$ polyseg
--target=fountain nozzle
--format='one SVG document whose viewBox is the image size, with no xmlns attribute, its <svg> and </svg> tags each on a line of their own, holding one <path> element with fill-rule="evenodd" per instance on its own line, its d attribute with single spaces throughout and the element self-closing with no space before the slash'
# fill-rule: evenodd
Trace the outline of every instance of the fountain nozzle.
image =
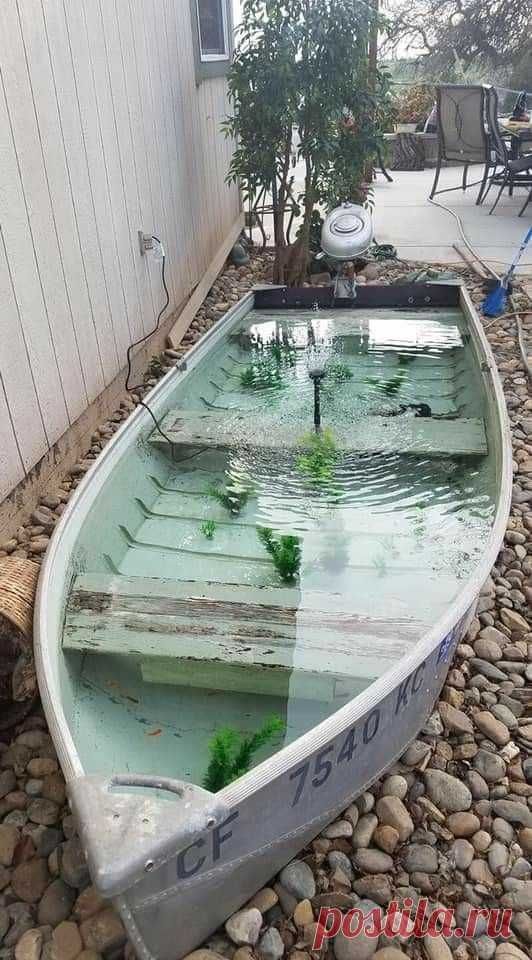
<svg viewBox="0 0 532 960">
<path fill-rule="evenodd" d="M 314 388 L 314 424 L 316 431 L 319 431 L 321 427 L 321 416 L 320 395 L 321 383 L 326 374 L 325 367 L 316 365 L 309 368 L 308 373 L 310 378 L 313 382 Z"/>
</svg>

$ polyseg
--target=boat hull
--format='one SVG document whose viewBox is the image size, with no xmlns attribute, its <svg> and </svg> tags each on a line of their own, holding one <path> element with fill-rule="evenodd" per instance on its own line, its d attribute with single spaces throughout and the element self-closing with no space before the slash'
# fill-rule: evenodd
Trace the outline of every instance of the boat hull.
<svg viewBox="0 0 532 960">
<path fill-rule="evenodd" d="M 483 559 L 446 612 L 406 657 L 345 706 L 215 796 L 220 807 L 210 826 L 186 831 L 177 825 L 183 807 L 165 805 L 156 810 L 159 823 L 168 822 L 176 811 L 176 828 L 163 849 L 153 834 L 154 856 L 140 856 L 150 845 L 149 831 L 139 839 L 132 825 L 121 834 L 122 872 L 114 869 L 111 844 L 113 808 L 109 801 L 86 817 L 82 801 L 86 774 L 68 723 L 61 682 L 61 641 L 66 599 L 75 571 L 84 563 L 78 540 L 83 524 L 131 446 L 141 449 L 143 440 L 153 426 L 146 410 L 139 408 L 117 434 L 73 496 L 53 538 L 40 578 L 35 617 L 36 660 L 44 708 L 80 823 L 80 832 L 95 884 L 103 895 L 113 898 L 139 957 L 175 960 L 194 948 L 307 844 L 328 823 L 405 751 L 430 713 L 443 683 L 455 648 L 472 619 L 478 597 L 501 545 L 509 511 L 511 492 L 511 447 L 503 394 L 488 343 L 465 291 L 446 285 L 416 285 L 397 287 L 395 296 L 398 306 L 460 306 L 467 318 L 487 401 L 487 417 L 495 453 L 499 490 L 495 519 Z M 236 319 L 243 318 L 253 305 L 253 295 L 248 295 L 186 356 L 189 367 L 208 353 Z M 274 290 L 257 295 L 268 308 L 300 306 L 331 296 L 326 291 L 307 288 L 301 292 Z M 150 408 L 160 417 L 169 412 L 176 383 L 187 375 L 185 364 L 162 380 L 149 396 Z M 361 306 L 389 306 L 394 304 L 394 288 L 372 286 L 362 291 Z M 128 867 L 128 845 L 131 849 L 131 863 Z"/>
<path fill-rule="evenodd" d="M 161 868 L 116 899 L 116 903 L 140 956 L 171 960 L 190 952 L 303 848 L 311 839 L 404 752 L 431 711 L 445 678 L 456 645 L 467 628 L 474 611 L 474 604 L 425 659 L 421 659 L 413 669 L 390 686 L 389 692 L 364 710 L 346 708 L 335 718 L 339 732 L 246 798 L 231 805 L 227 817 L 216 828 L 201 835 Z"/>
</svg>

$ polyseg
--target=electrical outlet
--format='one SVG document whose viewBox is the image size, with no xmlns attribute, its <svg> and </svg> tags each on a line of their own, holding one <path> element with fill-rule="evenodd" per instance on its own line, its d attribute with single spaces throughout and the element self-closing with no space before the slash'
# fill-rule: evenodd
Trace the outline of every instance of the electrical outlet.
<svg viewBox="0 0 532 960">
<path fill-rule="evenodd" d="M 153 249 L 154 242 L 151 234 L 145 234 L 142 230 L 138 230 L 138 238 L 141 255 L 145 255 L 149 251 Z"/>
</svg>

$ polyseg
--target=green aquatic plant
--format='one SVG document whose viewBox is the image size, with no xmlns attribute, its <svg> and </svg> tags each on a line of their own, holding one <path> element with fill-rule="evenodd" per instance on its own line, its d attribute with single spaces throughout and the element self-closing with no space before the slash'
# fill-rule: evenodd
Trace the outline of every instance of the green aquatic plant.
<svg viewBox="0 0 532 960">
<path fill-rule="evenodd" d="M 261 358 L 246 366 L 241 372 L 239 376 L 241 386 L 247 389 L 264 389 L 270 387 L 278 387 L 282 385 L 282 377 L 279 365 L 266 358 Z"/>
<path fill-rule="evenodd" d="M 303 451 L 296 463 L 296 470 L 316 486 L 328 486 L 333 478 L 335 465 L 339 458 L 339 452 L 332 431 L 327 428 L 320 431 L 305 435 L 301 441 Z"/>
<path fill-rule="evenodd" d="M 398 392 L 406 377 L 406 370 L 402 369 L 395 376 L 387 380 L 382 380 L 379 378 L 374 376 L 365 378 L 364 382 L 374 387 L 381 392 L 388 396 L 393 396 Z"/>
<path fill-rule="evenodd" d="M 210 757 L 206 774 L 203 780 L 203 787 L 212 792 L 216 792 L 229 784 L 249 770 L 255 753 L 263 746 L 270 742 L 284 731 L 285 724 L 281 717 L 275 714 L 266 718 L 261 728 L 254 734 L 246 735 L 231 727 L 221 727 L 214 735 L 209 744 L 209 751 Z"/>
<path fill-rule="evenodd" d="M 263 527 L 257 527 L 257 535 L 271 557 L 277 571 L 284 582 L 290 583 L 294 581 L 299 572 L 301 561 L 301 550 L 299 538 L 292 535 L 285 535 L 275 536 L 271 528 Z"/>
<path fill-rule="evenodd" d="M 421 503 L 414 504 L 416 512 L 413 521 L 413 531 L 416 538 L 419 542 L 425 536 L 426 532 L 425 519 L 424 514 L 425 504 Z"/>
<path fill-rule="evenodd" d="M 408 367 L 415 359 L 415 354 L 403 354 L 399 357 L 398 362 L 400 367 Z"/>
<path fill-rule="evenodd" d="M 222 486 L 211 485 L 208 489 L 208 494 L 215 499 L 226 509 L 233 514 L 238 514 L 248 501 L 250 493 L 247 489 L 230 486 L 220 487 Z"/>
<path fill-rule="evenodd" d="M 326 366 L 326 376 L 327 380 L 337 383 L 348 381 L 353 378 L 353 373 L 350 367 L 345 363 L 339 360 L 331 360 Z"/>
<path fill-rule="evenodd" d="M 214 536 L 215 532 L 217 526 L 215 520 L 210 519 L 203 522 L 200 528 L 202 533 L 207 539 L 212 540 Z"/>
<path fill-rule="evenodd" d="M 292 344 L 273 340 L 267 343 L 265 348 L 272 360 L 279 365 L 285 365 L 293 367 L 296 362 L 296 352 L 295 348 Z"/>
</svg>

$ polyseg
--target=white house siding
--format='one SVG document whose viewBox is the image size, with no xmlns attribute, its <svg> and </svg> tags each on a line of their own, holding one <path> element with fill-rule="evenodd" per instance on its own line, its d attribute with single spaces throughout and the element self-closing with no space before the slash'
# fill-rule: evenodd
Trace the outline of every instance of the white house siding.
<svg viewBox="0 0 532 960">
<path fill-rule="evenodd" d="M 224 183 L 232 147 L 220 133 L 220 123 L 228 110 L 225 78 L 205 80 L 197 87 L 195 79 L 189 0 L 1 0 L 0 17 L 0 500 L 7 495 L 123 368 L 128 344 L 150 330 L 163 299 L 159 262 L 139 254 L 138 229 L 159 235 L 167 250 L 167 278 L 173 310 L 193 291 L 239 214 L 238 192 Z"/>
</svg>

